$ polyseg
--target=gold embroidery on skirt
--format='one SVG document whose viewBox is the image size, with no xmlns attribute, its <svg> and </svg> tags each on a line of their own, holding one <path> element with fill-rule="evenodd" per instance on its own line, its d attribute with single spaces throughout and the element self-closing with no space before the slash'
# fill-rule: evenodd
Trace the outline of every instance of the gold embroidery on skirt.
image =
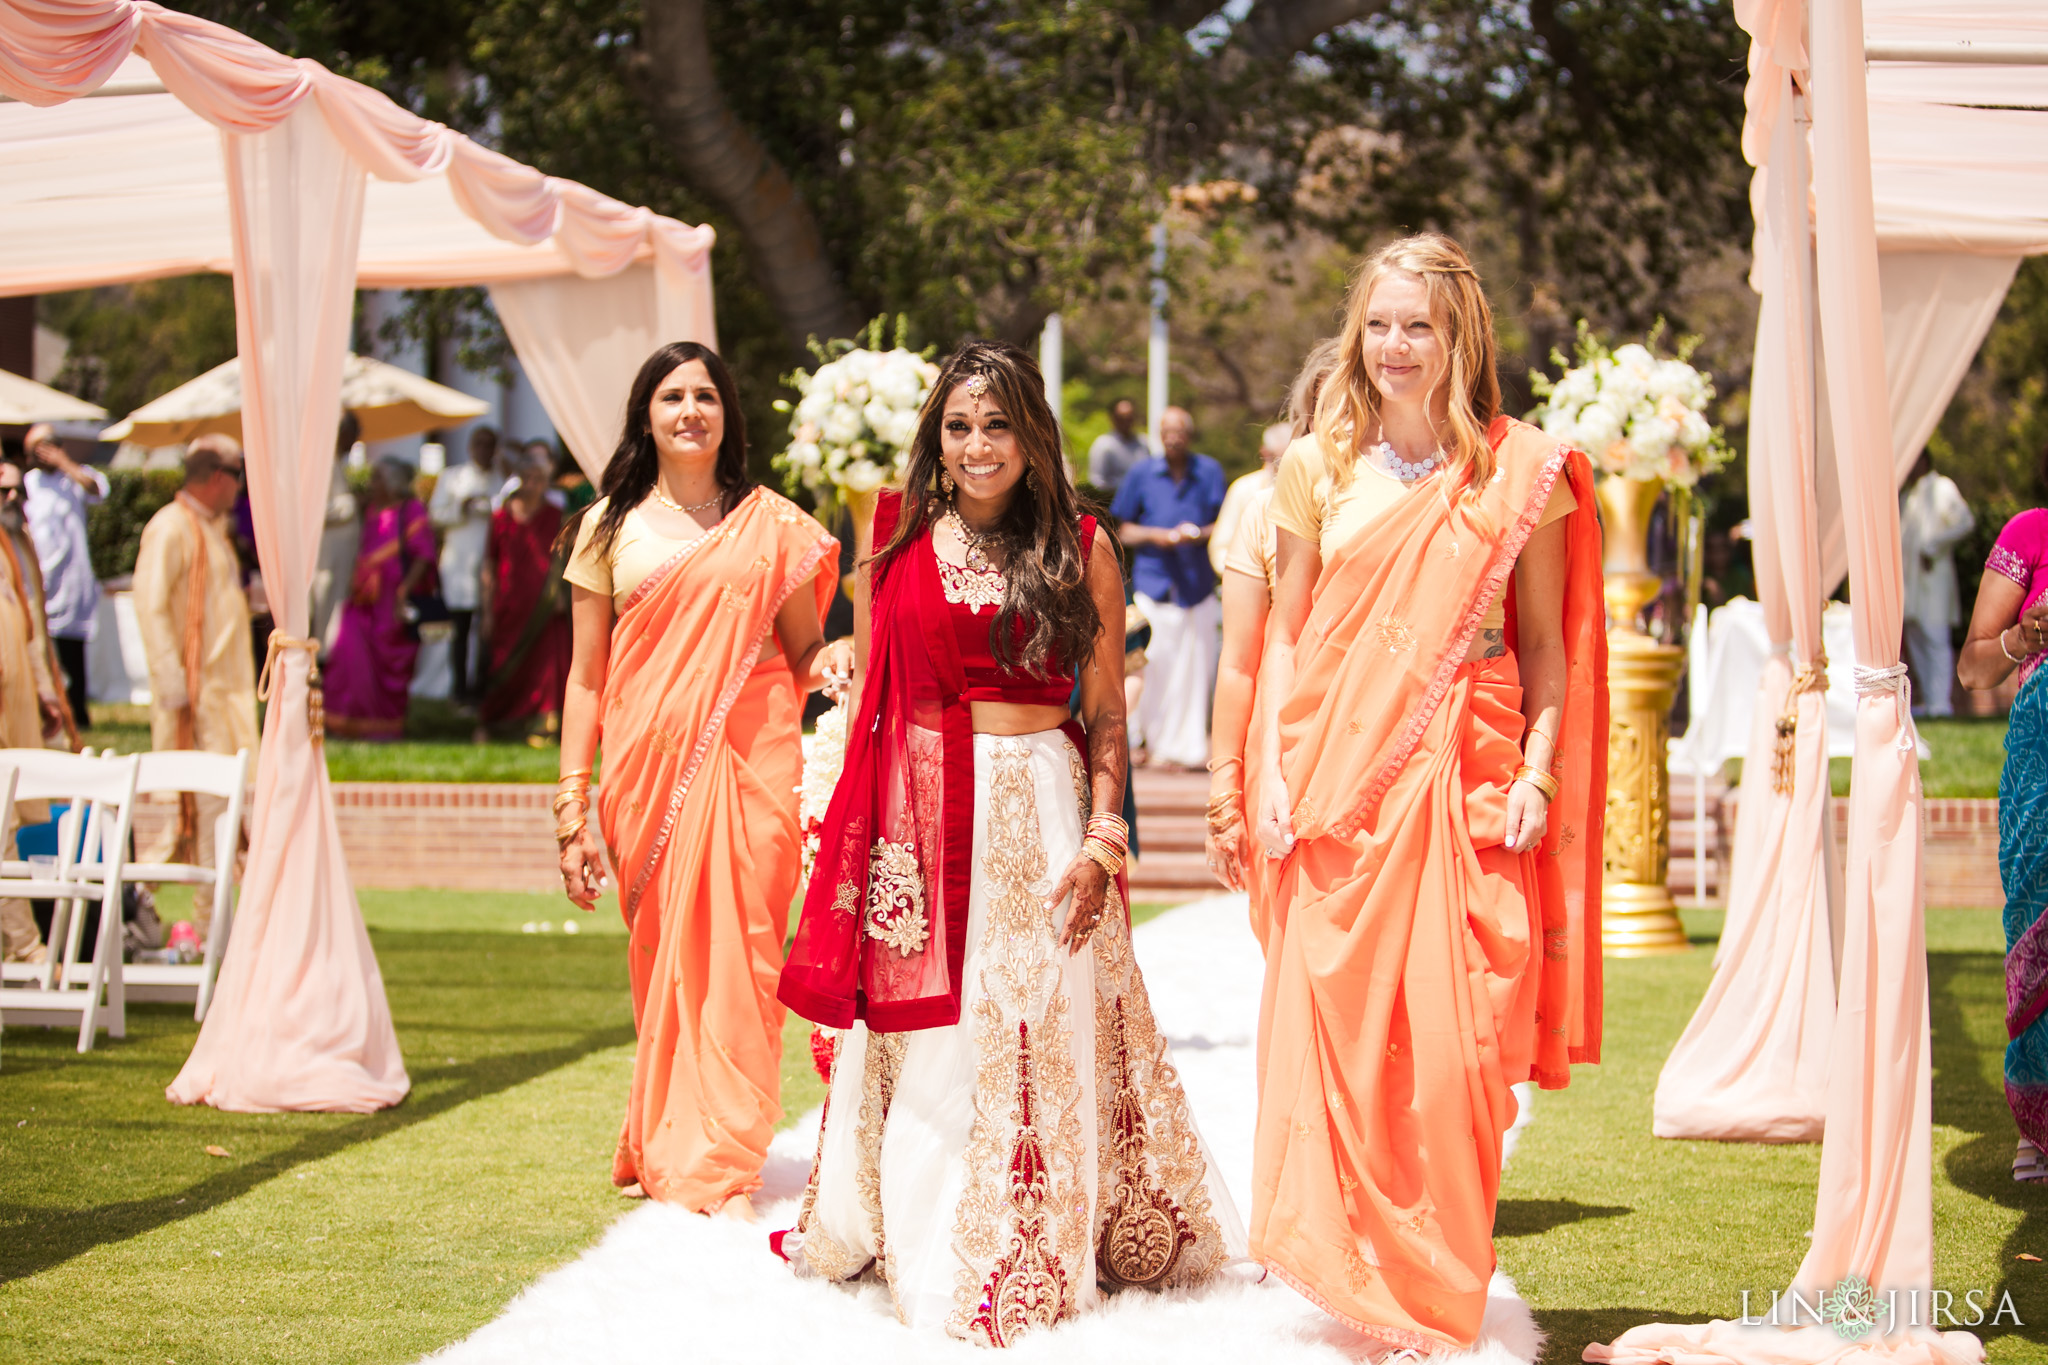
<svg viewBox="0 0 2048 1365">
<path fill-rule="evenodd" d="M 870 1258 L 856 1249 L 845 1247 L 829 1235 L 821 1224 L 814 1224 L 813 1220 L 827 1132 L 830 1121 L 830 1080 L 820 1117 L 819 1136 L 812 1168 L 794 1230 L 801 1236 L 800 1253 L 808 1266 L 822 1277 L 834 1281 L 849 1280 L 862 1270 Z M 839 1035 L 834 1050 L 833 1075 L 836 1079 L 839 1062 L 845 1055 L 847 1035 Z"/>
<path fill-rule="evenodd" d="M 1154 1286 L 1197 1284 L 1215 1273 L 1228 1260 L 1221 1229 L 1214 1217 L 1207 1183 L 1208 1169 L 1186 1097 L 1149 1004 L 1149 998 L 1135 960 L 1119 894 L 1112 883 L 1101 926 L 1093 937 L 1095 966 L 1098 1165 L 1098 1276 L 1107 1283 Z"/>
<path fill-rule="evenodd" d="M 876 1267 L 886 1281 L 890 1276 L 884 1233 L 881 1198 L 880 1159 L 887 1116 L 908 1044 L 908 1034 L 868 1032 L 856 1137 L 857 1159 L 856 1186 L 862 1205 L 869 1215 L 874 1234 Z"/>
<path fill-rule="evenodd" d="M 954 1224 L 954 1248 L 961 1260 L 948 1332 L 984 1345 L 1007 1346 L 1033 1328 L 1049 1326 L 1073 1315 L 1088 1253 L 1087 1195 L 1081 1173 L 1086 1152 L 1069 1014 L 1053 920 L 1042 908 L 1048 861 L 1040 826 L 1030 747 L 1018 739 L 995 742 L 985 808 L 986 850 L 979 870 L 985 880 L 987 911 L 980 949 L 979 998 L 972 1010 L 977 1050 L 974 1120 L 964 1154 L 965 1186 Z"/>
<path fill-rule="evenodd" d="M 1081 824 L 1084 830 L 1092 813 L 1092 802 L 1085 763 L 1079 751 L 1068 741 L 1065 747 L 1071 777 L 1074 785 Z"/>
</svg>

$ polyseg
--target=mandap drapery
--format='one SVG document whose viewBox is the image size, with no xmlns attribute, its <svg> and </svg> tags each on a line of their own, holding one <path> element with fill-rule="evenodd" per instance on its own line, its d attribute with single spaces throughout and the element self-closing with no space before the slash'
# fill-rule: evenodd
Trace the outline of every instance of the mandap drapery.
<svg viewBox="0 0 2048 1365">
<path fill-rule="evenodd" d="M 1702 1013 L 1740 993 L 1787 1017 L 1828 1013 L 1821 1166 L 1812 1239 L 1792 1286 L 1811 1304 L 1854 1276 L 1920 1312 L 1859 1339 L 1805 1318 L 1795 1331 L 1732 1322 L 1638 1327 L 1586 1358 L 1627 1362 L 1851 1362 L 1956 1365 L 1983 1359 L 1979 1340 L 1932 1324 L 1931 1061 L 1922 907 L 1921 791 L 1900 648 L 1902 585 L 1896 491 L 1975 353 L 2022 255 L 2048 250 L 2048 14 L 2031 0 L 1980 0 L 1963 10 L 1920 0 L 1747 0 L 1736 11 L 1752 40 L 1744 151 L 1757 167 L 1759 337 L 1751 496 L 1760 498 L 1759 588 L 1785 595 L 1778 619 L 1799 661 L 1810 657 L 1819 600 L 1848 571 L 1859 669 L 1847 873 L 1833 950 L 1835 991 L 1798 954 L 1817 942 L 1810 878 L 1771 879 L 1766 868 L 1810 840 L 1808 828 L 1739 832 L 1735 889 L 1753 892 L 1752 904 L 1730 907 L 1731 940 Z M 1751 1067 L 1750 1083 L 1795 1054 L 1751 1047 L 1756 1028 L 1724 1008 L 1705 1052 L 1725 1077 Z M 1825 794 L 1825 766 L 1812 763 L 1802 709 L 1793 808 Z M 1786 164 L 1797 157 L 1801 100 L 1811 110 L 1811 178 Z M 1772 761 L 1761 724 L 1745 767 L 1745 818 L 1751 773 Z M 1985 46 L 2021 44 L 2035 56 L 1984 65 Z M 1808 430 L 1795 396 L 1811 383 L 1814 461 L 1804 462 Z M 1802 260 L 1811 250 L 1811 287 L 1782 252 L 1788 243 Z M 1812 1029 L 1800 1030 L 1799 1065 L 1812 1071 Z M 1937 48 L 1938 60 L 1909 60 L 1908 44 Z M 1796 1118 L 1797 1103 L 1781 1102 L 1779 1118 Z"/>
<path fill-rule="evenodd" d="M 712 235 L 526 168 L 309 61 L 288 59 L 229 29 L 140 0 L 10 0 L 0 11 L 0 296 L 211 270 L 232 270 L 245 389 L 244 434 L 261 569 L 280 618 L 241 907 L 213 1006 L 171 1098 L 237 1109 L 372 1109 L 397 1102 L 409 1086 L 342 852 L 323 760 L 308 715 L 312 655 L 289 642 L 304 638 L 355 287 L 476 285 L 535 290 L 555 312 L 526 311 L 538 331 L 581 309 L 595 313 L 638 288 L 634 310 L 608 330 L 592 326 L 526 360 L 544 399 L 616 420 L 627 381 L 611 358 L 676 338 L 713 342 L 708 265 Z M 579 436 L 578 458 L 601 473 L 602 448 Z"/>
</svg>

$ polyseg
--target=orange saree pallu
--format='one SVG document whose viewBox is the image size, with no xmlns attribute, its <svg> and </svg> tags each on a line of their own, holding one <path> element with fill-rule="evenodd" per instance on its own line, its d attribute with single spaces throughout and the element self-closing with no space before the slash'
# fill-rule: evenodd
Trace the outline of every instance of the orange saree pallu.
<svg viewBox="0 0 2048 1365">
<path fill-rule="evenodd" d="M 617 871 L 626 922 L 637 1046 L 626 1117 L 614 1165 L 615 1184 L 640 1183 L 648 1196 L 695 1210 L 754 1189 L 778 1118 L 783 1007 L 775 1000 L 787 915 L 800 873 L 796 789 L 801 781 L 801 698 L 783 655 L 760 659 L 778 610 L 794 592 L 813 592 L 822 618 L 836 583 L 837 543 L 813 519 L 778 494 L 757 487 L 713 531 L 683 547 L 636 590 L 616 619 L 602 704 L 599 820 Z"/>
<path fill-rule="evenodd" d="M 1271 876 L 1251 1253 L 1342 1322 L 1394 1345 L 1428 1351 L 1469 1346 L 1479 1334 L 1494 1257 L 1491 1239 L 1504 1135 L 1516 1116 L 1512 1084 L 1532 1078 L 1547 1089 L 1567 1085 L 1572 1061 L 1598 1061 L 1600 1034 L 1599 910 L 1607 719 L 1599 531 L 1588 459 L 1523 424 L 1498 418 L 1490 431 L 1499 471 L 1475 500 L 1425 485 L 1371 523 L 1326 561 L 1298 647 L 1296 687 L 1280 708 L 1282 761 L 1298 844 Z M 1514 856 L 1503 848 L 1507 794 L 1525 730 L 1516 658 L 1512 569 L 1560 478 L 1569 479 L 1579 506 L 1565 521 L 1570 557 L 1563 617 L 1568 683 L 1555 774 L 1562 783 L 1540 849 Z M 1465 663 L 1483 615 L 1506 592 L 1508 654 Z"/>
</svg>

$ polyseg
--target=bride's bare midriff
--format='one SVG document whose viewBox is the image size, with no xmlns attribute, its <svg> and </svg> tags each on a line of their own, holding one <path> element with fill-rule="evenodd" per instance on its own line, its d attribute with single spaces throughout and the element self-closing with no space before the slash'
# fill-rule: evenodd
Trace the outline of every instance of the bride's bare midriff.
<svg viewBox="0 0 2048 1365">
<path fill-rule="evenodd" d="M 1064 707 L 975 701 L 970 703 L 972 728 L 975 733 L 1006 735 L 1022 735 L 1057 729 L 1069 719 L 1070 712 Z"/>
</svg>

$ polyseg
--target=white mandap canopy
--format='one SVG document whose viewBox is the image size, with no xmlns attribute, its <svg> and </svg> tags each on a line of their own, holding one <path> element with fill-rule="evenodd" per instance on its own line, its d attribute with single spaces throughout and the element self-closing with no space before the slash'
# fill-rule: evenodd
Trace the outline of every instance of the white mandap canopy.
<svg viewBox="0 0 2048 1365">
<path fill-rule="evenodd" d="M 713 235 L 522 166 L 309 61 L 289 59 L 232 30 L 140 0 L 7 0 L 0 9 L 0 296 L 97 285 L 207 269 L 233 273 L 244 402 L 242 424 L 261 569 L 279 619 L 265 676 L 268 701 L 243 902 L 212 1009 L 171 1098 L 235 1109 L 372 1109 L 397 1102 L 409 1089 L 377 969 L 349 881 L 310 708 L 315 643 L 305 638 L 356 287 L 486 285 L 551 419 L 589 472 L 601 472 L 632 372 L 659 341 L 714 341 L 708 257 Z"/>
<path fill-rule="evenodd" d="M 1793 1286 L 1813 1303 L 1849 1276 L 1926 1303 L 1932 1282 L 1930 1039 L 1923 925 L 1922 794 L 1900 650 L 1903 587 L 1896 490 L 1954 394 L 2025 255 L 2048 253 L 2048 5 L 2026 0 L 1739 0 L 1734 12 L 1751 39 L 1743 148 L 1755 168 L 1755 284 L 1762 297 L 1752 395 L 1749 479 L 1759 598 L 1775 653 L 1762 672 L 1746 761 L 1726 920 L 1713 983 L 1659 1078 L 1653 1121 L 1660 1137 L 1823 1142 L 1813 1231 Z M 1782 1365 L 1851 1356 L 1870 1365 L 1976 1365 L 1983 1347 L 1966 1332 L 1880 1331 L 1852 1348 L 1817 1323 L 1789 1332 L 1716 1324 L 1640 1326 L 1587 1358 L 1639 1365 L 1673 1359 L 1730 1365 Z M 1851 589 L 1856 724 L 1846 879 L 1837 872 L 1829 793 L 1823 602 L 1846 571 Z"/>
</svg>

